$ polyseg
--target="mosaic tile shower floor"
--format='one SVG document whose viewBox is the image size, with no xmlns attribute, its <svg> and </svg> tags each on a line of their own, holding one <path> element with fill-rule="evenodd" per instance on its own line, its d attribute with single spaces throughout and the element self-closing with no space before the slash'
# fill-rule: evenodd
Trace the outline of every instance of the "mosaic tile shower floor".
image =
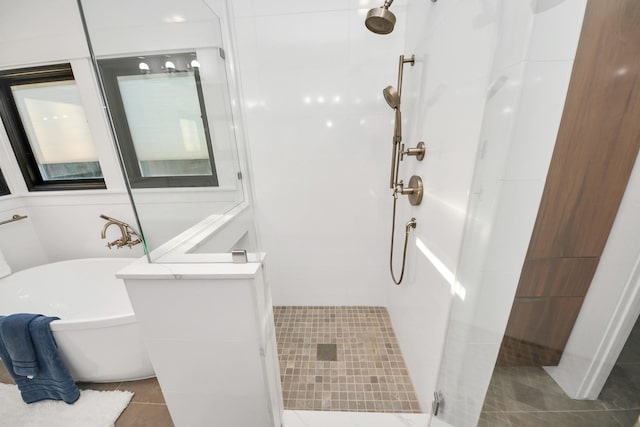
<svg viewBox="0 0 640 427">
<path fill-rule="evenodd" d="M 421 409 L 405 364 L 386 309 L 382 307 L 288 307 L 274 307 L 274 312 L 284 403 L 285 409 L 370 412 L 421 413 Z"/>
</svg>

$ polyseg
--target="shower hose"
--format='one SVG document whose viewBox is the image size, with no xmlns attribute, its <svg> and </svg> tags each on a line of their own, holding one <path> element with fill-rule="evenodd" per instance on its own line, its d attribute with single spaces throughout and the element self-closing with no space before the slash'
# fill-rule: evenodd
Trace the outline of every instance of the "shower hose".
<svg viewBox="0 0 640 427">
<path fill-rule="evenodd" d="M 392 231 L 391 234 L 390 259 L 390 270 L 392 278 L 395 284 L 398 285 L 402 282 L 405 270 L 406 257 L 408 242 L 409 235 L 412 228 L 416 228 L 416 219 L 412 217 L 405 227 L 405 238 L 403 251 L 402 266 L 399 278 L 397 280 L 394 273 L 393 264 L 394 241 L 396 218 L 396 211 L 398 195 L 395 191 L 392 198 L 394 198 L 393 205 Z"/>
</svg>

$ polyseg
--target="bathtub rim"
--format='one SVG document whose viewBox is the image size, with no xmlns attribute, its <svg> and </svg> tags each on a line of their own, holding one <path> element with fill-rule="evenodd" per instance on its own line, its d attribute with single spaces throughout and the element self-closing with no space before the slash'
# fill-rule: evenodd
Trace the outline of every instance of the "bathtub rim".
<svg viewBox="0 0 640 427">
<path fill-rule="evenodd" d="M 137 321 L 133 308 L 129 313 L 110 316 L 92 317 L 81 317 L 70 319 L 61 319 L 55 320 L 50 323 L 50 327 L 52 331 L 95 329 L 125 325 L 138 322 Z M 118 271 L 139 260 L 141 257 L 91 257 L 89 258 L 78 258 L 52 262 L 38 265 L 22 270 L 14 272 L 7 276 L 0 279 L 0 283 L 16 275 L 38 269 L 53 265 L 80 263 L 96 261 L 129 261 L 113 271 L 113 278 L 122 282 L 122 279 L 115 275 Z M 122 284 L 126 292 L 126 286 L 122 283 Z"/>
<path fill-rule="evenodd" d="M 52 321 L 50 325 L 52 331 L 74 330 L 97 329 L 123 325 L 134 323 L 137 321 L 134 313 L 125 315 L 100 317 L 101 318 L 78 318 L 71 320 L 60 319 Z"/>
</svg>

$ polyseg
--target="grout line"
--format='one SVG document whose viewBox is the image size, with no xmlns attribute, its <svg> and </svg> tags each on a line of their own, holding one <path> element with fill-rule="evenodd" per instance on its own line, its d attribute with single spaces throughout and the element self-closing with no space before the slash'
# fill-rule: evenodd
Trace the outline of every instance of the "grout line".
<svg viewBox="0 0 640 427">
<path fill-rule="evenodd" d="M 283 307 L 275 306 L 274 311 L 283 396 L 287 409 L 301 409 L 349 411 L 394 412 L 421 413 L 419 402 L 385 307 Z M 334 362 L 316 361 L 316 344 L 339 343 L 338 354 L 339 360 Z M 309 381 L 313 376 L 322 378 L 321 382 Z M 377 394 L 390 394 L 389 398 L 374 397 Z M 359 396 L 346 396 L 342 393 L 354 394 Z M 397 408 L 404 403 L 406 409 Z"/>
</svg>

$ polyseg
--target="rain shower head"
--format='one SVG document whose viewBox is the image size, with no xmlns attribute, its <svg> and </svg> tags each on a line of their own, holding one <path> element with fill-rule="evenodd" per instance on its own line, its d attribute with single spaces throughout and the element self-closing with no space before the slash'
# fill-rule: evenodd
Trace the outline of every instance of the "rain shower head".
<svg viewBox="0 0 640 427">
<path fill-rule="evenodd" d="M 392 86 L 387 86 L 383 91 L 383 95 L 388 105 L 393 109 L 397 109 L 400 105 L 400 97 L 396 89 Z"/>
<path fill-rule="evenodd" d="M 365 22 L 366 27 L 375 34 L 380 34 L 382 35 L 391 33 L 394 28 L 396 20 L 395 16 L 389 9 L 393 1 L 394 0 L 386 0 L 383 6 L 369 10 L 366 17 Z"/>
</svg>

